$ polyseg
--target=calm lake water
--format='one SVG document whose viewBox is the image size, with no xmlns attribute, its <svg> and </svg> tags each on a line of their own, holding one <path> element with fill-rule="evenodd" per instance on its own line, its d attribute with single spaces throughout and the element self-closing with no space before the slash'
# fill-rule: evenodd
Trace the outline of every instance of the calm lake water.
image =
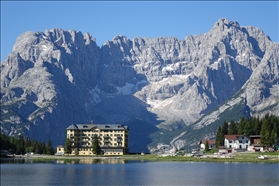
<svg viewBox="0 0 279 186">
<path fill-rule="evenodd" d="M 279 164 L 242 163 L 217 163 L 183 162 L 160 162 L 124 161 L 120 159 L 92 160 L 84 160 L 67 162 L 61 161 L 55 161 L 44 163 L 33 162 L 32 160 L 5 160 L 1 159 L 1 186 L 26 185 L 117 185 L 203 185 L 279 185 Z"/>
</svg>

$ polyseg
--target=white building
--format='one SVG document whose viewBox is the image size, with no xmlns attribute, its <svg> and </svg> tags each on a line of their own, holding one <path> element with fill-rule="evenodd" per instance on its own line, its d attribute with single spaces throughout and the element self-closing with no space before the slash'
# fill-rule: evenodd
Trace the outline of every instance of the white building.
<svg viewBox="0 0 279 186">
<path fill-rule="evenodd" d="M 247 137 L 243 135 L 225 135 L 224 146 L 225 148 L 232 149 L 247 150 L 250 144 L 250 139 Z"/>
<path fill-rule="evenodd" d="M 205 147 L 206 141 L 208 141 L 208 145 L 209 149 L 211 149 L 216 148 L 215 143 L 217 141 L 214 140 L 201 140 L 200 143 L 200 148 L 203 150 L 205 150 Z"/>
</svg>

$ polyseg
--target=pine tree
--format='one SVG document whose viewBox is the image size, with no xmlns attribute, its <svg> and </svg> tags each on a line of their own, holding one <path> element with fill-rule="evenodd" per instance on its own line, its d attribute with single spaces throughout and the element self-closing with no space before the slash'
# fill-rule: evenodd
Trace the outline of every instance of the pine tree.
<svg viewBox="0 0 279 186">
<path fill-rule="evenodd" d="M 17 141 L 16 146 L 16 154 L 25 154 L 25 146 L 24 148 L 25 144 L 24 138 L 21 134 L 18 139 L 15 141 Z"/>
<path fill-rule="evenodd" d="M 205 147 L 205 151 L 209 151 L 209 147 L 208 140 L 206 140 Z"/>
<path fill-rule="evenodd" d="M 222 133 L 223 136 L 228 134 L 228 124 L 225 120 L 224 123 L 222 127 L 222 131 L 221 129 Z"/>
<path fill-rule="evenodd" d="M 262 120 L 262 126 L 260 134 L 261 136 L 261 141 L 260 139 L 261 144 L 266 146 L 268 147 L 272 145 L 273 143 L 271 135 L 272 131 L 272 126 L 268 120 L 268 116 L 266 115 Z"/>
<path fill-rule="evenodd" d="M 66 138 L 64 150 L 65 154 L 68 154 L 69 155 L 72 151 L 71 143 L 69 139 L 70 138 Z"/>
<path fill-rule="evenodd" d="M 231 120 L 229 127 L 228 134 L 231 135 L 236 135 L 237 133 L 237 127 L 235 122 L 233 121 L 235 120 Z"/>
<path fill-rule="evenodd" d="M 219 126 L 217 131 L 215 145 L 216 147 L 221 146 L 222 146 L 222 139 L 221 126 Z"/>
<path fill-rule="evenodd" d="M 253 135 L 259 135 L 261 130 L 261 123 L 259 118 L 257 117 L 258 118 L 254 118 L 253 121 Z"/>
<path fill-rule="evenodd" d="M 42 154 L 47 154 L 47 152 L 45 142 L 41 142 L 41 144 L 39 141 L 39 153 Z"/>
<path fill-rule="evenodd" d="M 245 121 L 244 117 L 242 117 L 238 125 L 237 126 L 238 134 L 242 135 L 244 133 L 244 129 Z"/>
<path fill-rule="evenodd" d="M 220 138 L 219 143 L 220 141 L 220 146 L 224 146 L 224 143 L 225 135 L 229 134 L 228 133 L 228 124 L 225 120 L 224 123 L 221 129 L 221 132 L 219 138 Z"/>
<path fill-rule="evenodd" d="M 100 148 L 99 143 L 98 136 L 95 134 L 93 138 L 92 145 L 92 152 L 97 155 L 100 154 Z"/>
<path fill-rule="evenodd" d="M 54 153 L 54 150 L 52 146 L 52 144 L 49 138 L 46 148 L 46 154 L 51 155 L 55 154 Z"/>
<path fill-rule="evenodd" d="M 248 137 L 253 134 L 253 128 L 251 124 L 252 124 L 247 118 L 244 123 L 243 130 L 243 134 Z"/>
</svg>

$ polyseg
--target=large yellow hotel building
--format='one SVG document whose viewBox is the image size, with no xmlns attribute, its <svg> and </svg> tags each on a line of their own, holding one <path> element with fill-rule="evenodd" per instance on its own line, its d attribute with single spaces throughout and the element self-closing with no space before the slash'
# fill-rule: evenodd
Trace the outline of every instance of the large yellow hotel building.
<svg viewBox="0 0 279 186">
<path fill-rule="evenodd" d="M 96 124 L 90 123 L 92 124 L 74 124 L 70 125 L 67 129 L 67 138 L 71 141 L 72 153 L 69 155 L 94 155 L 92 151 L 92 143 L 95 133 L 98 137 L 101 151 L 104 155 L 121 155 L 129 153 L 128 142 L 129 129 L 128 126 L 124 126 L 120 124 Z"/>
</svg>

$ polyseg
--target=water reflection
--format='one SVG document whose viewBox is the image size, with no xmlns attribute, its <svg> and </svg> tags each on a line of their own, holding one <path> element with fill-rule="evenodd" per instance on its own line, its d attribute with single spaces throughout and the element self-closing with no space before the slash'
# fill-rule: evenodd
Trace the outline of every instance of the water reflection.
<svg viewBox="0 0 279 186">
<path fill-rule="evenodd" d="M 16 159 L 4 160 L 11 163 L 3 163 L 1 166 L 1 185 L 89 185 L 279 185 L 278 174 L 278 164 L 264 164 L 242 163 L 211 163 L 189 162 L 144 162 L 132 160 L 126 161 L 119 159 L 114 159 L 110 158 L 104 159 L 85 158 L 74 160 L 72 159 L 58 160 L 46 162 L 36 162 L 29 159 Z"/>
<path fill-rule="evenodd" d="M 56 160 L 56 163 L 59 164 L 123 164 L 127 162 L 126 160 L 118 159 L 114 159 L 108 158 L 106 159 L 86 159 L 70 160 Z"/>
<path fill-rule="evenodd" d="M 48 163 L 65 164 L 122 164 L 127 163 L 127 160 L 125 160 L 118 158 L 88 158 L 74 159 L 70 159 L 64 158 L 66 159 L 53 160 L 41 159 L 23 158 L 1 158 L 1 164 L 7 164 L 5 163 L 12 164 L 18 164 L 39 163 Z"/>
</svg>

